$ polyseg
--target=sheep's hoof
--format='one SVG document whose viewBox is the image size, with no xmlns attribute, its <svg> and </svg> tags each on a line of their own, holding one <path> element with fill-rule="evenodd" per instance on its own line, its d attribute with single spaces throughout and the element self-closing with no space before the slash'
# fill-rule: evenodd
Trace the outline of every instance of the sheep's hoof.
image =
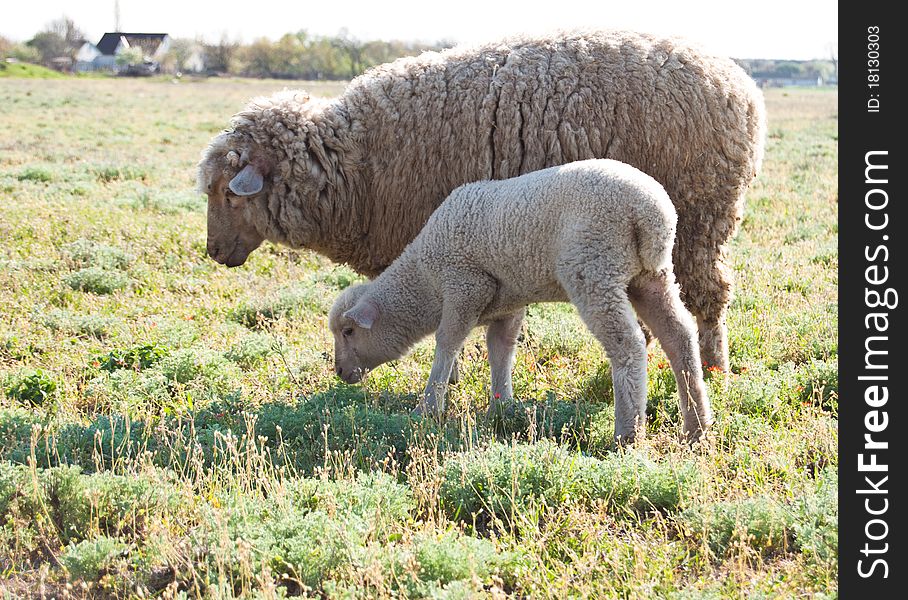
<svg viewBox="0 0 908 600">
<path fill-rule="evenodd" d="M 703 362 L 705 371 L 714 371 L 729 372 L 729 360 L 727 334 L 727 328 L 723 322 L 713 323 L 707 323 L 698 319 L 699 342 L 701 359 Z"/>
<path fill-rule="evenodd" d="M 683 433 L 688 443 L 693 445 L 702 439 L 704 435 L 708 432 L 712 424 L 712 418 L 708 418 L 696 423 L 685 425 Z"/>
</svg>

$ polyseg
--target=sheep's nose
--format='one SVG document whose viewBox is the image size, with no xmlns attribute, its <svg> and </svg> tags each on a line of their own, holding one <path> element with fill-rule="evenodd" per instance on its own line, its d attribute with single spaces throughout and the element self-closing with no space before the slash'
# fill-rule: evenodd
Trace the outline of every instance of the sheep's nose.
<svg viewBox="0 0 908 600">
<path fill-rule="evenodd" d="M 335 370 L 338 377 L 342 377 L 343 373 L 343 371 L 342 367 L 338 366 L 337 366 Z"/>
</svg>

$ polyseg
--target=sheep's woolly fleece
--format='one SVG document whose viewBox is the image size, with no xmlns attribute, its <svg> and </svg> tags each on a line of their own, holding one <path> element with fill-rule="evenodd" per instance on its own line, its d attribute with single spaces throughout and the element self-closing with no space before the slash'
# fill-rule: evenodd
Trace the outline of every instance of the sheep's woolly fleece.
<svg viewBox="0 0 908 600">
<path fill-rule="evenodd" d="M 724 314 L 730 298 L 731 278 L 724 262 L 726 246 L 742 216 L 744 192 L 759 170 L 764 148 L 765 120 L 762 96 L 753 81 L 729 59 L 713 56 L 683 41 L 624 31 L 587 31 L 536 37 L 514 37 L 500 42 L 426 53 L 380 66 L 353 80 L 341 96 L 331 101 L 309 99 L 303 92 L 286 92 L 255 100 L 232 120 L 232 129 L 216 137 L 202 156 L 198 185 L 209 194 L 209 252 L 219 261 L 238 265 L 263 239 L 313 249 L 372 277 L 381 272 L 404 250 L 442 200 L 457 186 L 472 181 L 506 178 L 577 160 L 608 157 L 631 164 L 662 183 L 677 208 L 679 222 L 674 262 L 684 301 L 698 318 L 708 360 L 726 365 Z M 263 178 L 264 188 L 238 207 L 224 201 L 228 181 L 249 164 Z"/>
<path fill-rule="evenodd" d="M 374 281 L 350 288 L 339 296 L 329 314 L 329 324 L 336 341 L 335 353 L 339 375 L 356 382 L 366 370 L 399 357 L 430 332 L 436 332 L 436 355 L 426 392 L 428 408 L 438 410 L 443 399 L 436 396 L 436 387 L 447 382 L 455 356 L 471 330 L 478 324 L 489 324 L 489 358 L 492 369 L 492 395 L 511 396 L 510 370 L 513 365 L 514 344 L 525 306 L 533 302 L 572 301 L 585 322 L 606 349 L 612 365 L 616 402 L 616 435 L 628 439 L 646 415 L 646 347 L 630 302 L 663 343 L 677 376 L 681 398 L 693 401 L 683 412 L 687 431 L 695 435 L 710 419 L 693 320 L 682 305 L 672 275 L 671 255 L 677 215 L 663 188 L 649 176 L 625 164 L 610 160 L 590 160 L 542 170 L 509 180 L 472 183 L 457 188 L 432 215 L 422 231 L 397 260 Z M 511 331 L 506 340 L 498 330 Z"/>
</svg>

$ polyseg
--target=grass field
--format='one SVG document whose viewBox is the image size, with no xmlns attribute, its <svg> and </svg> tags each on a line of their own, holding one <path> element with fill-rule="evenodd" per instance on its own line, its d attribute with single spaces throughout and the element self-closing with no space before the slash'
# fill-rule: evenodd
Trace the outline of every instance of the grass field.
<svg viewBox="0 0 908 600">
<path fill-rule="evenodd" d="M 690 449 L 680 439 L 674 380 L 658 347 L 649 358 L 649 423 L 647 439 L 628 452 L 611 448 L 612 402 L 608 361 L 569 305 L 533 306 L 519 348 L 514 387 L 522 405 L 495 433 L 476 418 L 486 402 L 488 374 L 479 331 L 471 339 L 445 423 L 412 420 L 407 416 L 428 373 L 433 345 L 423 342 L 409 357 L 376 370 L 363 386 L 344 386 L 333 376 L 326 311 L 337 292 L 359 278 L 313 253 L 265 245 L 241 268 L 228 271 L 205 256 L 205 199 L 194 192 L 195 162 L 207 142 L 250 97 L 285 85 L 268 81 L 9 80 L 0 82 L 0 386 L 0 589 L 9 597 L 344 597 L 580 597 L 611 598 L 826 597 L 837 596 L 837 93 L 817 90 L 768 90 L 769 138 L 764 170 L 749 194 L 744 224 L 730 252 L 739 283 L 729 318 L 732 374 L 708 376 L 717 423 L 706 441 Z M 313 85 L 309 91 L 329 96 L 340 92 L 340 84 Z"/>
</svg>

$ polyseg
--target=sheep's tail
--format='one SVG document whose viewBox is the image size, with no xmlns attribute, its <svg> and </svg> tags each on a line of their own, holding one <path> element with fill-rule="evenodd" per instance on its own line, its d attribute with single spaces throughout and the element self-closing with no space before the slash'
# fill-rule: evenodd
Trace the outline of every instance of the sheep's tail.
<svg viewBox="0 0 908 600">
<path fill-rule="evenodd" d="M 677 213 L 671 201 L 666 193 L 660 189 L 661 193 L 653 197 L 654 201 L 641 203 L 635 225 L 638 255 L 644 269 L 654 272 L 672 268 L 672 250 L 674 245 L 677 225 Z"/>
</svg>

